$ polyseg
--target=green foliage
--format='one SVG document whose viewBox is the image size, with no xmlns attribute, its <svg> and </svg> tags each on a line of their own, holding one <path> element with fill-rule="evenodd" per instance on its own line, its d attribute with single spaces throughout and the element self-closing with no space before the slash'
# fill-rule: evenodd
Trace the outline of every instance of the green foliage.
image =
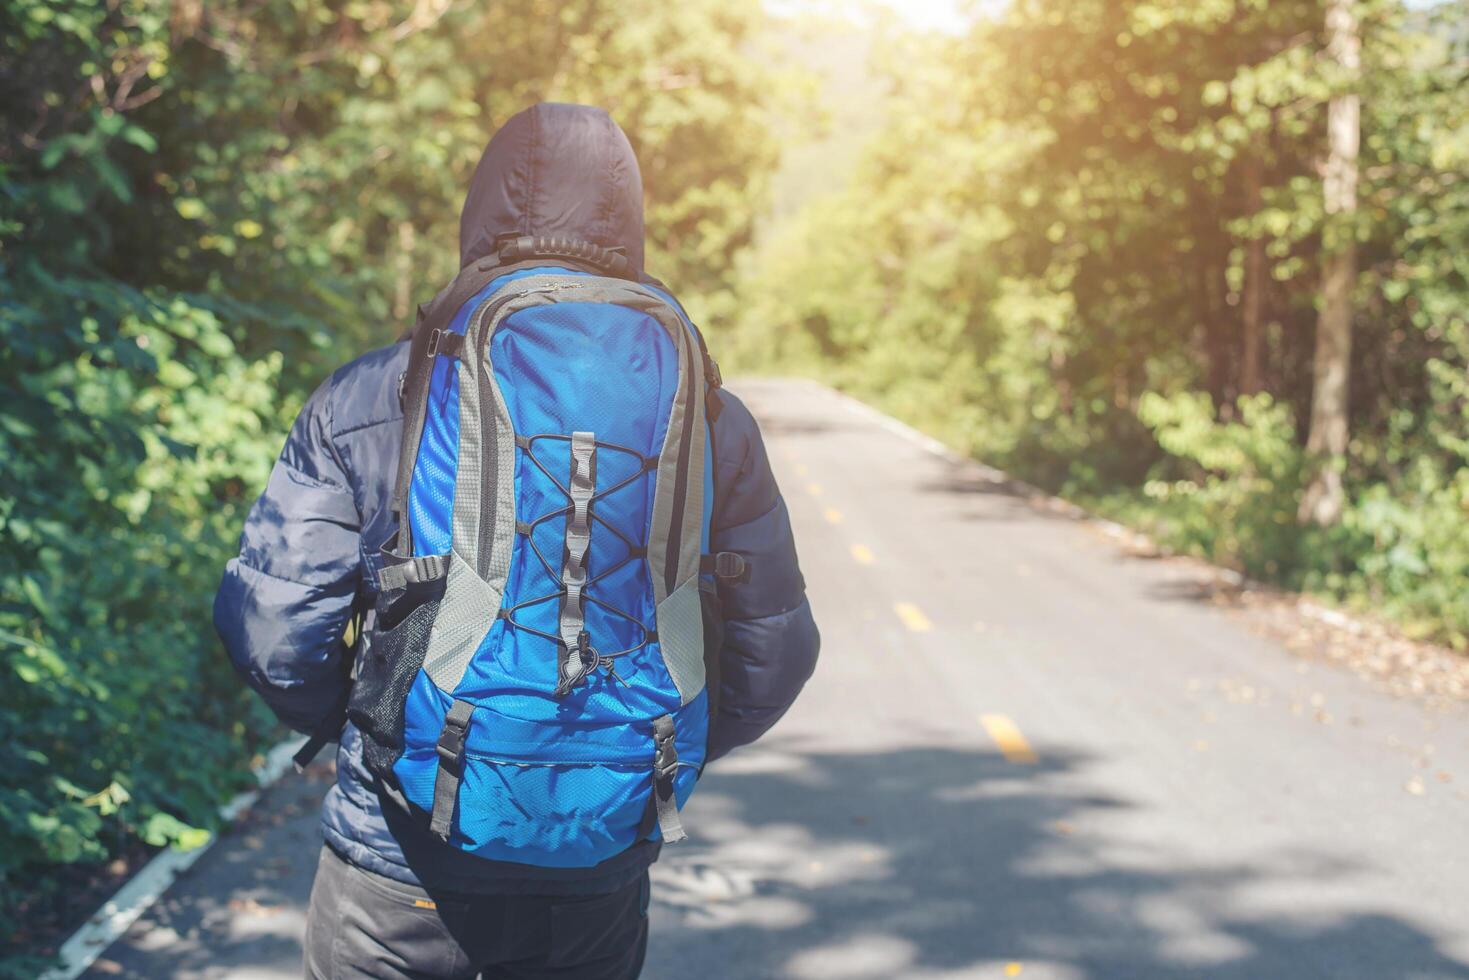
<svg viewBox="0 0 1469 980">
<path fill-rule="evenodd" d="M 1141 489 L 1078 495 L 1092 508 L 1143 528 L 1170 549 L 1207 557 L 1253 576 L 1335 595 L 1358 607 L 1397 619 L 1409 635 L 1437 638 L 1461 647 L 1469 640 L 1469 513 L 1469 468 L 1446 469 L 1431 457 L 1417 456 L 1395 485 L 1370 483 L 1356 495 L 1340 526 L 1329 530 L 1301 527 L 1294 519 L 1306 465 L 1288 409 L 1264 394 L 1241 400 L 1239 420 L 1221 423 L 1206 395 L 1195 392 L 1167 398 L 1151 393 L 1143 395 L 1138 412 L 1165 452 Z"/>
<path fill-rule="evenodd" d="M 130 832 L 156 845 L 196 843 L 219 800 L 246 783 L 241 762 L 268 727 L 214 651 L 206 610 L 219 563 L 239 529 L 243 489 L 264 479 L 274 453 L 269 438 L 287 419 L 277 391 L 282 355 L 248 360 L 235 339 L 268 321 L 262 309 L 175 291 L 108 271 L 141 232 L 112 226 L 105 215 L 139 203 L 138 161 L 158 151 L 156 138 L 92 92 L 75 88 L 85 68 L 115 101 L 124 85 L 149 78 L 146 59 L 166 38 L 166 22 L 142 7 L 29 3 L 8 10 L 6 63 L 21 66 L 37 106 L 6 119 L 7 142 L 0 169 L 0 381 L 6 392 L 0 421 L 0 672 L 0 909 L 0 933 L 12 934 L 15 907 L 43 905 L 52 899 L 38 865 L 103 859 Z M 95 66 L 121 42 L 111 71 Z M 277 349 L 295 347 L 287 330 Z"/>
<path fill-rule="evenodd" d="M 249 782 L 248 758 L 280 733 L 228 667 L 209 626 L 211 593 L 304 394 L 348 355 L 395 340 L 415 303 L 433 294 L 457 267 L 457 215 L 470 174 L 490 133 L 512 113 L 541 98 L 602 104 L 626 127 L 644 166 L 652 267 L 695 301 L 726 289 L 734 254 L 748 241 L 774 148 L 766 134 L 766 70 L 745 54 L 761 22 L 758 10 L 701 0 L 670 8 L 649 2 L 444 4 L 389 0 L 345 4 L 10 0 L 0 17 L 0 343 L 0 674 L 0 973 L 34 974 L 21 927 L 63 900 L 49 868 L 113 856 L 125 842 L 196 847 L 224 799 Z"/>
<path fill-rule="evenodd" d="M 748 368 L 811 372 L 875 401 L 958 448 L 1150 528 L 1171 544 L 1277 581 L 1307 587 L 1390 614 L 1420 633 L 1463 645 L 1469 622 L 1462 539 L 1469 522 L 1463 499 L 1469 412 L 1469 123 L 1462 4 L 1416 10 L 1393 0 L 1360 0 L 1363 52 L 1360 205 L 1352 225 L 1359 253 L 1347 485 L 1353 508 L 1339 528 L 1317 535 L 1296 527 L 1325 227 L 1320 171 L 1328 101 L 1348 83 L 1323 55 L 1323 1 L 1015 0 L 959 38 L 890 38 L 886 119 L 848 180 L 773 231 L 740 280 L 746 302 L 716 343 Z"/>
<path fill-rule="evenodd" d="M 1097 501 L 1100 510 L 1112 505 L 1174 550 L 1206 556 L 1260 578 L 1279 578 L 1298 567 L 1304 540 L 1311 533 L 1297 525 L 1295 514 L 1305 464 L 1288 407 L 1263 394 L 1240 399 L 1238 421 L 1220 422 L 1208 395 L 1194 391 L 1169 398 L 1149 392 L 1139 401 L 1138 416 L 1151 429 L 1165 453 L 1142 488 L 1142 496 Z"/>
<path fill-rule="evenodd" d="M 1344 519 L 1334 553 L 1354 556 L 1355 561 L 1317 572 L 1311 583 L 1350 600 L 1366 609 L 1381 611 L 1398 619 L 1412 635 L 1441 638 L 1461 648 L 1469 645 L 1469 549 L 1469 469 L 1446 472 L 1428 460 L 1419 460 L 1402 487 L 1396 489 L 1384 484 L 1371 485 L 1360 495 Z"/>
<path fill-rule="evenodd" d="M 0 452 L 8 462 L 0 476 L 0 666 L 7 676 L 0 693 L 0 879 L 38 863 L 101 859 L 123 835 L 145 826 L 148 843 L 186 842 L 211 820 L 212 804 L 244 785 L 240 762 L 267 727 L 215 651 L 207 614 L 210 591 L 242 518 L 242 487 L 259 485 L 271 465 L 273 433 L 286 421 L 276 390 L 280 356 L 247 362 L 237 351 L 214 311 L 98 279 L 56 278 L 21 261 L 7 270 L 0 291 L 0 368 L 8 395 L 0 416 Z"/>
</svg>

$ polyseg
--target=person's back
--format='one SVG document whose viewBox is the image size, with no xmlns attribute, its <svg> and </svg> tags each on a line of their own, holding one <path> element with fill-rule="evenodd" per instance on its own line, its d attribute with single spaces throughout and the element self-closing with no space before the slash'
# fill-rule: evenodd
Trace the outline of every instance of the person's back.
<svg viewBox="0 0 1469 980">
<path fill-rule="evenodd" d="M 392 772 L 364 764 L 362 733 L 348 723 L 338 753 L 338 778 L 323 807 L 326 843 L 308 918 L 307 969 L 309 976 L 394 975 L 636 976 L 646 938 L 647 870 L 661 847 L 652 828 L 615 853 L 557 859 L 504 847 L 474 850 L 446 824 L 431 830 L 410 800 L 405 807 Z M 245 529 L 240 557 L 230 564 L 215 605 L 216 623 L 237 668 L 290 726 L 315 732 L 341 708 L 354 656 L 340 640 L 350 619 L 361 614 L 370 637 L 379 594 L 403 583 L 379 549 L 397 536 L 400 523 L 391 513 L 404 429 L 404 378 L 410 366 L 407 342 L 366 355 L 336 372 L 309 400 Z M 758 737 L 787 709 L 813 668 L 819 640 L 804 595 L 788 521 L 753 419 L 735 397 L 720 391 L 707 426 L 710 450 L 707 550 L 740 556 L 748 573 L 718 582 L 723 642 L 711 664 L 710 692 L 719 702 L 708 722 L 706 762 Z M 632 280 L 644 278 L 640 176 L 626 139 L 606 114 L 586 107 L 539 105 L 512 119 L 493 139 L 474 177 L 461 221 L 461 267 L 485 261 L 508 234 L 581 242 L 623 257 Z M 590 656 L 582 669 L 564 659 L 557 698 L 593 682 L 616 683 L 613 658 Z"/>
</svg>

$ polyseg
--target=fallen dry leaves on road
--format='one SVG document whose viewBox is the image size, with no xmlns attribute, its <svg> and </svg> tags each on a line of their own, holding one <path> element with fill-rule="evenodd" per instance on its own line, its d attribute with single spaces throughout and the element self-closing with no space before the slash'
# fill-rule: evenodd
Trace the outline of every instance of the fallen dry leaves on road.
<svg viewBox="0 0 1469 980">
<path fill-rule="evenodd" d="M 1166 564 L 1174 587 L 1192 598 L 1234 611 L 1250 630 L 1270 638 L 1302 658 L 1336 663 L 1395 694 L 1445 704 L 1469 700 L 1469 656 L 1442 646 L 1409 639 L 1388 624 L 1365 616 L 1351 615 L 1329 608 L 1316 599 L 1254 583 L 1233 572 L 1194 558 L 1168 554 L 1142 534 L 1108 524 L 1098 524 L 1093 527 L 1117 543 L 1127 556 Z"/>
</svg>

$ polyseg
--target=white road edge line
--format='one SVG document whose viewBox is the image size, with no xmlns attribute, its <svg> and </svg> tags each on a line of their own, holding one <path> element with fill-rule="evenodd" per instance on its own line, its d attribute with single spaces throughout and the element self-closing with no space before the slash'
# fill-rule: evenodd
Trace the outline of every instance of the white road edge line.
<svg viewBox="0 0 1469 980">
<path fill-rule="evenodd" d="M 1005 472 L 959 452 L 936 439 L 844 392 L 816 383 L 820 387 L 836 396 L 849 411 L 866 418 L 886 430 L 901 437 L 933 455 L 952 463 L 974 468 L 987 483 L 1008 484 L 1023 490 L 1027 495 L 1046 501 L 1052 507 L 1060 507 L 1074 516 L 1098 522 L 1078 506 L 1046 492 Z M 1099 522 L 1109 524 L 1120 531 L 1127 530 L 1112 522 Z"/>
<path fill-rule="evenodd" d="M 187 852 L 166 848 L 141 868 L 62 944 L 58 953 L 61 962 L 41 976 L 41 980 L 72 980 L 88 969 L 105 950 L 128 930 L 165 892 L 178 877 L 202 857 L 219 840 L 216 832 L 202 845 Z M 262 792 L 291 767 L 291 758 L 304 742 L 304 738 L 293 738 L 277 745 L 268 752 L 262 764 L 253 771 L 259 787 L 237 795 L 219 809 L 220 818 L 227 824 L 232 823 L 258 800 Z"/>
</svg>

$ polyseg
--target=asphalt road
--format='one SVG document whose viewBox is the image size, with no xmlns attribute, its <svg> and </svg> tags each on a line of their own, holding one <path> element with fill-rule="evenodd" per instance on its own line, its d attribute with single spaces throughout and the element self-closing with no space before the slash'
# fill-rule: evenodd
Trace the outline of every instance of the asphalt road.
<svg viewBox="0 0 1469 980">
<path fill-rule="evenodd" d="M 802 701 L 764 742 L 713 767 L 685 815 L 692 842 L 668 848 L 657 869 L 648 978 L 1249 978 L 1469 978 L 1469 711 L 1396 699 L 1336 666 L 1302 660 L 1253 632 L 1241 618 L 1200 600 L 1199 570 L 1183 563 L 1133 558 L 1089 524 L 1035 507 L 978 466 L 946 459 L 828 391 L 801 382 L 749 382 L 736 386 L 760 418 L 795 522 L 809 590 L 825 638 L 822 662 Z M 90 977 L 269 978 L 298 976 L 304 904 L 319 842 L 314 809 L 326 784 L 290 775 L 98 962 Z"/>
</svg>

